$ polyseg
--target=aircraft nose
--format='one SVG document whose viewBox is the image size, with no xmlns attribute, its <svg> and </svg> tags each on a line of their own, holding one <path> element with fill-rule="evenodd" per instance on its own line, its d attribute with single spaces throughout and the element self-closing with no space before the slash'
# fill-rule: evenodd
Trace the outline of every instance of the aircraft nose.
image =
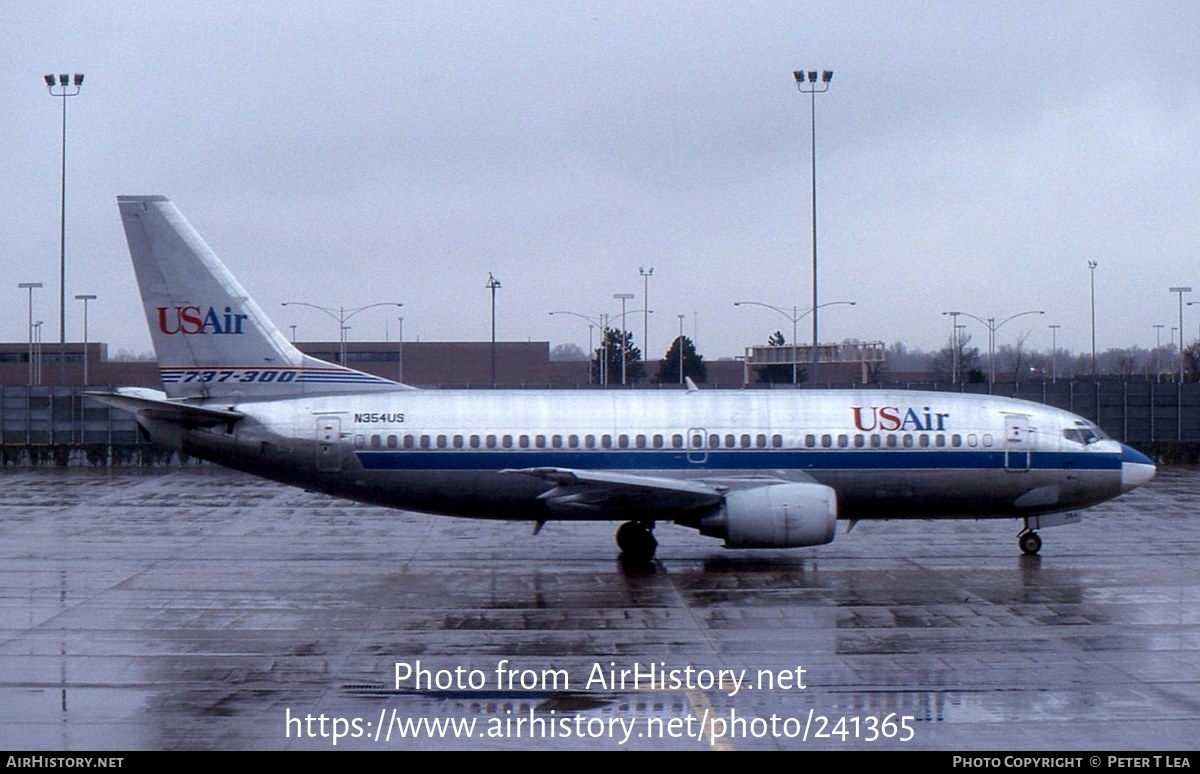
<svg viewBox="0 0 1200 774">
<path fill-rule="evenodd" d="M 1147 456 L 1128 446 L 1122 444 L 1122 454 L 1121 491 L 1126 492 L 1149 482 L 1156 475 L 1156 467 Z"/>
</svg>

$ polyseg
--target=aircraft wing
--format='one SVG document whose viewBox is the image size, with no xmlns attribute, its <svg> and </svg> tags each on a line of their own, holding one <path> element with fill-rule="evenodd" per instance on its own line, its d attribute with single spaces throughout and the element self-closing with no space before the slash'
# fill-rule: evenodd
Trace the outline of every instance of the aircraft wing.
<svg viewBox="0 0 1200 774">
<path fill-rule="evenodd" d="M 195 405 L 167 399 L 164 394 L 156 391 L 133 388 L 112 392 L 85 392 L 84 395 L 109 405 L 131 412 L 192 427 L 212 426 L 225 424 L 229 425 L 243 418 L 244 414 L 235 410 Z"/>
<path fill-rule="evenodd" d="M 588 517 L 607 511 L 686 511 L 714 506 L 720 503 L 726 488 L 700 481 L 649 476 L 627 473 L 561 468 L 527 468 L 523 469 L 505 469 L 501 473 L 526 475 L 544 479 L 556 485 L 539 497 L 553 511 L 565 516 Z"/>
</svg>

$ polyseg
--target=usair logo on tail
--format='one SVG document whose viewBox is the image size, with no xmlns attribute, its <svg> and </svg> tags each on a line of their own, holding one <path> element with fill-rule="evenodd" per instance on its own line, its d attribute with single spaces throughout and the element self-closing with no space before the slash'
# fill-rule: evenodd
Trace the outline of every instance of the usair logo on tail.
<svg viewBox="0 0 1200 774">
<path fill-rule="evenodd" d="M 234 313 L 231 307 L 225 306 L 222 314 L 210 305 L 205 312 L 200 306 L 176 306 L 174 307 L 157 307 L 158 327 L 161 332 L 168 335 L 182 334 L 186 335 L 207 334 L 227 335 L 243 333 L 242 326 L 248 315 Z"/>
</svg>

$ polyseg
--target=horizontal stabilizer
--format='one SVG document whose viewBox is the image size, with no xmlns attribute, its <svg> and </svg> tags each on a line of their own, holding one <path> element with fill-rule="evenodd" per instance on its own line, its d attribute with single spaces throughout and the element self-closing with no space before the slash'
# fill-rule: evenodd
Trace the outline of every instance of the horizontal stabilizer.
<svg viewBox="0 0 1200 774">
<path fill-rule="evenodd" d="M 114 407 L 134 413 L 191 427 L 230 425 L 244 417 L 243 413 L 233 410 L 194 405 L 166 398 L 164 394 L 158 391 L 135 388 L 127 388 L 111 392 L 84 392 L 85 396 Z"/>
</svg>

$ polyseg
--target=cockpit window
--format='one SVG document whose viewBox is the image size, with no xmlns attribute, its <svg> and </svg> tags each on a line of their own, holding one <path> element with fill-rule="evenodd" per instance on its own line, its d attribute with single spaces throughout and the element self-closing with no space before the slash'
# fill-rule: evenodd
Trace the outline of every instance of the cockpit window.
<svg viewBox="0 0 1200 774">
<path fill-rule="evenodd" d="M 1074 427 L 1063 429 L 1063 437 L 1073 442 L 1083 445 L 1089 445 L 1108 438 L 1097 426 L 1085 422 L 1077 421 Z"/>
</svg>

